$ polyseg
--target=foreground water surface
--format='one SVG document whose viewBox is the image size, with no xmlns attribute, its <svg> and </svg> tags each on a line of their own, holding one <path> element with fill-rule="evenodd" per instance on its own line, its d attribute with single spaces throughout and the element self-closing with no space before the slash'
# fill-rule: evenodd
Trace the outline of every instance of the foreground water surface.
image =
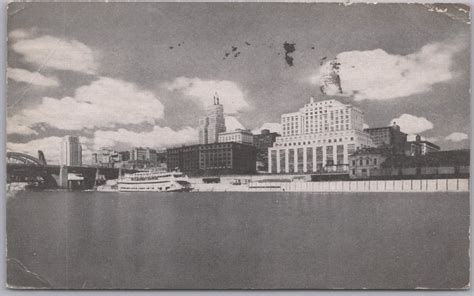
<svg viewBox="0 0 474 296">
<path fill-rule="evenodd" d="M 237 193 L 222 192 L 170 193 L 116 193 L 51 191 L 47 192 L 19 192 L 7 200 L 8 282 L 12 287 L 93 288 L 217 288 L 221 289 L 242 288 L 405 288 L 428 287 L 432 288 L 463 287 L 469 282 L 469 193 Z"/>
</svg>

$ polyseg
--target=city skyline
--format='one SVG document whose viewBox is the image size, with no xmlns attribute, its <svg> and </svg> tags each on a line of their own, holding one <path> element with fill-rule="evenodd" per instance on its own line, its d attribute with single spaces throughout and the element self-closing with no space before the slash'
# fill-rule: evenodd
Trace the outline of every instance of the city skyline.
<svg viewBox="0 0 474 296">
<path fill-rule="evenodd" d="M 318 101 L 332 98 L 351 104 L 364 111 L 366 122 L 370 127 L 386 126 L 395 120 L 405 133 L 418 134 L 445 149 L 469 148 L 469 26 L 462 18 L 464 6 L 444 5 L 460 18 L 441 13 L 429 6 L 396 4 L 372 5 L 303 4 L 289 6 L 283 3 L 270 7 L 263 4 L 199 4 L 179 7 L 171 3 L 142 3 L 139 9 L 131 5 L 109 4 L 105 6 L 95 3 L 95 9 L 81 9 L 88 5 L 32 3 L 23 11 L 21 2 L 9 5 L 9 19 L 7 119 L 8 137 L 7 149 L 35 154 L 37 150 L 43 150 L 48 160 L 59 158 L 58 144 L 65 135 L 79 136 L 86 156 L 103 147 L 115 147 L 119 150 L 137 146 L 162 148 L 198 142 L 198 118 L 205 114 L 206 104 L 212 104 L 212 96 L 217 91 L 226 112 L 227 130 L 244 127 L 256 131 L 264 127 L 280 132 L 280 115 L 299 109 L 313 95 Z M 326 89 L 328 97 L 321 93 L 321 79 L 332 73 L 331 62 L 336 58 L 341 65 L 337 72 L 341 82 Z M 330 18 L 340 18 L 340 28 L 331 25 Z M 64 15 L 74 15 L 64 27 Z M 49 18 L 36 18 L 47 10 Z M 346 30 L 350 27 L 361 28 L 355 31 Z M 285 15 L 284 23 L 278 15 Z M 192 16 L 182 20 L 181 15 Z"/>
</svg>

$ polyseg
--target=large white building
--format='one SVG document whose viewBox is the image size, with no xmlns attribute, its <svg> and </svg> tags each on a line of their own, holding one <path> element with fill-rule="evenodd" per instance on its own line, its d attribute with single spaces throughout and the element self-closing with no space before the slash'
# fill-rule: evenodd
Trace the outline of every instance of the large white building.
<svg viewBox="0 0 474 296">
<path fill-rule="evenodd" d="M 239 129 L 234 130 L 236 131 L 220 132 L 222 133 L 219 133 L 218 143 L 235 142 L 245 144 L 253 145 L 253 135 L 250 130 Z"/>
<path fill-rule="evenodd" d="M 82 147 L 79 141 L 79 138 L 75 136 L 67 136 L 62 139 L 60 150 L 60 165 L 73 166 L 82 166 Z"/>
<path fill-rule="evenodd" d="M 347 157 L 360 148 L 375 147 L 369 134 L 363 131 L 364 118 L 361 110 L 353 106 L 345 104 L 333 99 L 316 102 L 312 97 L 310 102 L 296 112 L 281 115 L 282 137 L 277 137 L 273 147 L 268 149 L 268 169 L 270 173 L 301 173 L 343 171 L 347 171 L 349 162 Z"/>
</svg>

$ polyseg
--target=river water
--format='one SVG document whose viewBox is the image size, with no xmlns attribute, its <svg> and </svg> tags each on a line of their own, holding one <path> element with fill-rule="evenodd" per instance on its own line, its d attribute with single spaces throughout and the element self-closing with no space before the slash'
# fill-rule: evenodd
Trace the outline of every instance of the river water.
<svg viewBox="0 0 474 296">
<path fill-rule="evenodd" d="M 469 280 L 469 197 L 468 193 L 271 193 L 252 192 L 246 193 L 205 192 L 185 193 L 115 193 L 47 191 L 43 192 L 19 192 L 7 200 L 8 258 L 18 266 L 8 264 L 8 283 L 12 286 L 33 286 L 31 275 L 37 275 L 52 288 L 154 288 L 179 289 L 288 288 L 368 288 L 463 287 Z"/>
</svg>

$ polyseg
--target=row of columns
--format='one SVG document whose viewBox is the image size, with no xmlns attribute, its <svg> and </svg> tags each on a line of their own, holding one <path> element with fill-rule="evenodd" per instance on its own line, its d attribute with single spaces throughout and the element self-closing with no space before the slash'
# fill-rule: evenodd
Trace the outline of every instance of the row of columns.
<svg viewBox="0 0 474 296">
<path fill-rule="evenodd" d="M 268 167 L 269 173 L 273 172 L 273 160 L 272 151 L 276 151 L 276 173 L 282 173 L 281 168 L 281 164 L 280 151 L 284 151 L 285 157 L 284 172 L 290 173 L 289 163 L 290 163 L 289 155 L 289 151 L 292 150 L 294 151 L 293 155 L 294 171 L 298 171 L 297 167 L 298 165 L 298 149 L 303 149 L 303 172 L 308 172 L 308 157 L 307 148 L 312 148 L 312 160 L 310 160 L 312 163 L 312 170 L 314 173 L 317 169 L 317 157 L 316 152 L 317 150 L 315 146 L 311 147 L 287 148 L 280 149 L 270 148 L 268 150 Z M 327 146 L 319 146 L 322 150 L 322 165 L 323 167 L 327 165 Z M 334 145 L 332 154 L 333 158 L 333 163 L 336 164 L 337 162 L 337 145 Z M 343 157 L 343 163 L 348 164 L 348 159 L 347 148 L 344 146 Z"/>
</svg>

